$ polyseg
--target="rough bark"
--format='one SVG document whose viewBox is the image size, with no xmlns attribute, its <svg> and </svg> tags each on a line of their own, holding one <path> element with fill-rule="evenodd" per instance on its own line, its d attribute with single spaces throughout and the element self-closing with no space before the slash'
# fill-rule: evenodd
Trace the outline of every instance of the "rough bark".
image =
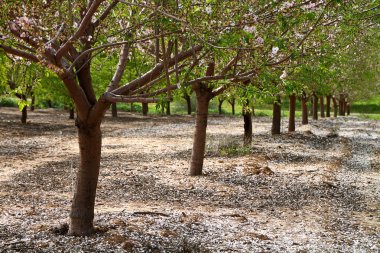
<svg viewBox="0 0 380 253">
<path fill-rule="evenodd" d="M 324 97 L 322 96 L 320 96 L 320 114 L 321 118 L 325 118 L 325 110 L 324 101 Z"/>
<path fill-rule="evenodd" d="M 313 120 L 318 120 L 318 98 L 316 94 L 314 92 L 313 95 L 313 115 L 312 113 L 313 117 Z"/>
<path fill-rule="evenodd" d="M 326 98 L 326 117 L 331 117 L 330 113 L 331 111 L 331 100 L 332 96 L 331 95 L 327 95 Z"/>
<path fill-rule="evenodd" d="M 305 92 L 303 92 L 302 95 L 301 99 L 302 113 L 302 123 L 303 125 L 307 125 L 308 123 L 308 110 L 307 101 L 307 97 Z"/>
<path fill-rule="evenodd" d="M 208 109 L 209 103 L 212 97 L 212 90 L 206 86 L 208 84 L 198 83 L 192 86 L 194 91 L 195 91 L 196 95 L 197 106 L 196 111 L 196 123 L 194 136 L 192 153 L 190 165 L 190 170 L 189 174 L 192 176 L 202 175 L 204 156 L 205 151 L 206 135 L 207 124 L 208 114 Z"/>
<path fill-rule="evenodd" d="M 289 119 L 288 132 L 294 132 L 295 130 L 295 120 L 296 102 L 296 95 L 297 94 L 293 93 L 289 96 Z"/>
<path fill-rule="evenodd" d="M 252 114 L 250 110 L 248 108 L 244 107 L 243 106 L 243 111 L 244 127 L 244 146 L 248 146 L 251 145 L 252 141 Z"/>
<path fill-rule="evenodd" d="M 88 125 L 79 123 L 77 125 L 78 129 L 78 133 L 80 153 L 80 164 L 77 172 L 75 189 L 70 216 L 70 227 L 69 234 L 82 236 L 90 234 L 94 232 L 94 227 L 93 225 L 95 198 L 98 178 L 99 174 L 101 151 L 101 136 L 100 123 L 89 127 Z"/>
<path fill-rule="evenodd" d="M 334 117 L 336 118 L 338 115 L 338 105 L 337 100 L 335 96 L 332 97 L 333 105 Z"/>
<path fill-rule="evenodd" d="M 148 114 L 149 108 L 148 107 L 148 103 L 142 103 L 142 110 L 143 116 L 147 116 Z"/>
<path fill-rule="evenodd" d="M 271 131 L 272 135 L 280 134 L 281 132 L 281 100 L 280 95 L 277 95 L 276 99 L 273 104 L 273 111 L 272 126 Z"/>
<path fill-rule="evenodd" d="M 118 117 L 117 108 L 117 104 L 116 103 L 112 103 L 111 107 L 112 113 L 112 117 Z"/>
</svg>

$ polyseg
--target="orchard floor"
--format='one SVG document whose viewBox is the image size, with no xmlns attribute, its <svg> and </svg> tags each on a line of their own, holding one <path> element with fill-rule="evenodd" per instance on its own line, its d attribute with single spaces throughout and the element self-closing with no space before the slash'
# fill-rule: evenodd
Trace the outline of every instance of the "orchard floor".
<svg viewBox="0 0 380 253">
<path fill-rule="evenodd" d="M 323 119 L 298 128 L 294 134 L 285 133 L 274 137 L 270 135 L 270 118 L 260 117 L 253 120 L 254 135 L 251 149 L 244 149 L 239 146 L 242 138 L 243 124 L 241 117 L 209 117 L 207 148 L 203 177 L 188 177 L 187 172 L 191 152 L 194 118 L 189 116 L 153 116 L 145 117 L 122 112 L 116 120 L 107 115 L 103 126 L 103 147 L 95 219 L 98 233 L 89 237 L 73 237 L 65 235 L 65 225 L 68 219 L 78 160 L 78 149 L 74 121 L 69 120 L 66 112 L 54 110 L 38 110 L 29 114 L 28 125 L 19 124 L 19 110 L 12 108 L 0 108 L 0 252 L 380 252 L 380 121 L 365 120 L 354 117 L 342 117 L 335 119 Z"/>
</svg>

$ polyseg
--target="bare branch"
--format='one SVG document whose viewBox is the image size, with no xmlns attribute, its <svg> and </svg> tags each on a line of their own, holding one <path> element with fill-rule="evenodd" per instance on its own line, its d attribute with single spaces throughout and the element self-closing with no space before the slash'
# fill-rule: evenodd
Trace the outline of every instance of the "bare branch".
<svg viewBox="0 0 380 253">
<path fill-rule="evenodd" d="M 128 61 L 128 57 L 130 46 L 129 44 L 124 44 L 122 48 L 121 53 L 117 67 L 117 68 L 111 81 L 109 85 L 109 87 L 107 91 L 111 91 L 115 89 L 119 86 L 121 79 L 123 75 Z"/>
<path fill-rule="evenodd" d="M 0 48 L 2 49 L 7 53 L 24 58 L 25 58 L 34 62 L 39 62 L 40 60 L 34 55 L 21 50 L 15 49 L 11 47 L 3 45 L 0 44 Z"/>
<path fill-rule="evenodd" d="M 121 95 L 117 95 L 111 92 L 107 92 L 102 95 L 101 99 L 107 102 L 114 103 L 120 102 L 131 103 L 137 102 L 146 103 L 155 103 L 161 101 L 161 100 L 157 98 L 153 98 L 135 97 L 130 97 Z"/>
<path fill-rule="evenodd" d="M 77 30 L 69 39 L 66 43 L 64 43 L 57 52 L 56 55 L 57 62 L 59 62 L 62 57 L 68 50 L 71 44 L 83 35 L 86 30 L 91 23 L 92 18 L 102 1 L 103 0 L 95 0 L 91 5 L 87 11 L 79 26 Z"/>
<path fill-rule="evenodd" d="M 164 65 L 163 62 L 160 62 L 152 69 L 139 78 L 134 80 L 127 84 L 115 90 L 114 91 L 115 94 L 126 94 L 126 93 L 144 85 L 159 77 L 164 69 Z M 204 47 L 200 46 L 195 46 L 190 49 L 179 54 L 177 58 L 178 58 L 178 62 L 182 61 L 192 56 L 192 51 L 197 52 L 199 51 Z M 175 63 L 175 59 L 171 57 L 168 61 L 168 67 L 172 67 Z"/>
<path fill-rule="evenodd" d="M 114 0 L 107 8 L 99 18 L 94 22 L 94 26 L 98 26 L 103 20 L 107 18 L 107 17 L 110 13 L 113 8 L 117 5 L 119 1 L 118 0 Z"/>
</svg>

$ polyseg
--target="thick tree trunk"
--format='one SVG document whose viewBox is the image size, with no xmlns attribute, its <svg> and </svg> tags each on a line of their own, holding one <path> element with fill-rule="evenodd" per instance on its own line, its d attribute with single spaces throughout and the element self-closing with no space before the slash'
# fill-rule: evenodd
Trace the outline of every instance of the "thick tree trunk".
<svg viewBox="0 0 380 253">
<path fill-rule="evenodd" d="M 192 153 L 190 165 L 190 170 L 189 174 L 192 176 L 202 175 L 203 165 L 205 150 L 206 138 L 206 134 L 208 114 L 208 109 L 209 103 L 212 97 L 212 90 L 208 88 L 206 84 L 200 84 L 193 85 L 193 89 L 196 93 L 197 104 L 196 115 L 196 123 L 194 136 Z"/>
<path fill-rule="evenodd" d="M 308 112 L 307 101 L 307 97 L 305 91 L 304 93 L 303 91 L 301 100 L 302 110 L 302 123 L 303 125 L 307 125 L 308 123 Z"/>
<path fill-rule="evenodd" d="M 330 116 L 331 108 L 331 95 L 327 95 L 326 98 L 326 117 L 330 117 L 331 115 Z"/>
<path fill-rule="evenodd" d="M 281 100 L 280 95 L 277 95 L 276 99 L 273 104 L 273 113 L 272 126 L 271 131 L 272 135 L 279 134 L 281 133 Z"/>
<path fill-rule="evenodd" d="M 232 115 L 235 115 L 235 98 L 233 98 L 229 100 L 229 102 L 231 106 L 232 111 Z"/>
<path fill-rule="evenodd" d="M 313 120 L 318 120 L 318 98 L 316 94 L 314 92 L 313 95 L 313 115 L 312 113 L 313 117 Z"/>
<path fill-rule="evenodd" d="M 167 103 L 166 101 L 166 115 L 171 115 L 171 111 L 170 104 L 172 104 L 168 101 Z"/>
<path fill-rule="evenodd" d="M 24 106 L 22 110 L 21 121 L 22 124 L 26 124 L 27 122 L 27 106 Z"/>
<path fill-rule="evenodd" d="M 94 217 L 94 211 L 96 191 L 99 173 L 101 152 L 101 135 L 100 124 L 95 126 L 87 126 L 84 124 L 77 124 L 78 128 L 78 132 L 80 153 L 80 164 L 77 172 L 75 189 L 70 216 L 70 227 L 69 234 L 82 236 L 92 234 L 94 231 L 93 221 Z"/>
<path fill-rule="evenodd" d="M 112 113 L 112 117 L 118 117 L 117 106 L 117 104 L 116 103 L 112 103 L 111 107 Z"/>
<path fill-rule="evenodd" d="M 297 94 L 293 93 L 289 96 L 289 119 L 288 132 L 294 132 L 295 130 L 295 120 L 296 102 L 296 95 Z"/>
<path fill-rule="evenodd" d="M 325 118 L 325 114 L 324 97 L 322 96 L 320 96 L 320 114 L 321 118 Z"/>
<path fill-rule="evenodd" d="M 222 105 L 224 101 L 224 99 L 222 99 L 218 98 L 218 114 L 221 115 L 222 115 Z"/>
<path fill-rule="evenodd" d="M 190 115 L 191 115 L 192 110 L 191 105 L 191 98 L 186 92 L 186 95 L 185 93 L 183 97 L 186 101 L 187 107 L 187 114 Z"/>
<path fill-rule="evenodd" d="M 143 116 L 147 116 L 148 114 L 149 108 L 148 107 L 148 103 L 142 103 L 142 110 Z"/>
<path fill-rule="evenodd" d="M 350 103 L 347 103 L 346 107 L 346 111 L 348 116 L 350 115 Z"/>
<path fill-rule="evenodd" d="M 335 96 L 333 96 L 332 99 L 333 103 L 334 117 L 336 118 L 338 115 L 338 105 L 337 100 Z"/>
<path fill-rule="evenodd" d="M 248 110 L 244 110 L 243 108 L 244 129 L 244 146 L 250 146 L 252 142 L 252 113 Z"/>
</svg>

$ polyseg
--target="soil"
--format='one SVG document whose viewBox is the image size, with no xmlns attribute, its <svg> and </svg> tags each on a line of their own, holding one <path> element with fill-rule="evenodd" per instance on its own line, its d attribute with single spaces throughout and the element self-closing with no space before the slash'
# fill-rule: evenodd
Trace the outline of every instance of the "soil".
<svg viewBox="0 0 380 253">
<path fill-rule="evenodd" d="M 287 134 L 287 120 L 282 121 L 282 135 L 274 136 L 270 135 L 271 119 L 264 117 L 255 117 L 253 125 L 254 138 L 250 148 L 240 147 L 243 140 L 243 117 L 229 117 L 211 116 L 208 125 L 207 150 L 204 167 L 204 176 L 194 177 L 187 176 L 194 128 L 194 116 L 143 116 L 119 112 L 119 118 L 114 119 L 107 115 L 103 125 L 103 143 L 101 169 L 97 195 L 95 222 L 98 233 L 89 237 L 74 237 L 66 235 L 69 212 L 78 161 L 78 146 L 74 121 L 68 119 L 68 112 L 50 109 L 30 112 L 27 125 L 19 124 L 20 113 L 17 109 L 1 107 L 0 115 L 0 252 L 380 252 L 380 122 L 350 116 L 313 121 L 307 126 L 298 125 L 295 133 Z"/>
</svg>

